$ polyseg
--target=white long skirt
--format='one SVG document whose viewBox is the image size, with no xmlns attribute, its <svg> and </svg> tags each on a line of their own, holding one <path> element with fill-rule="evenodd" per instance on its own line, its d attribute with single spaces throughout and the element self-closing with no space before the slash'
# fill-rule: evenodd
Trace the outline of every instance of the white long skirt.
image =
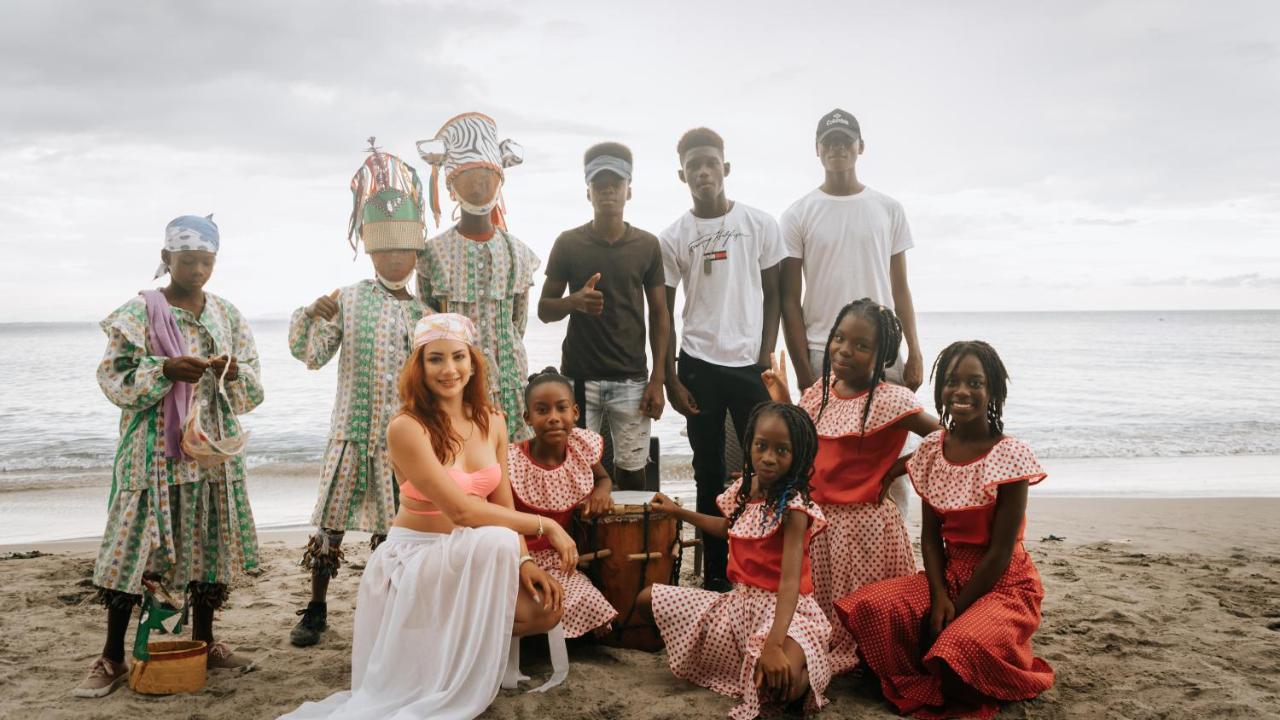
<svg viewBox="0 0 1280 720">
<path fill-rule="evenodd" d="M 352 690 L 337 693 L 319 702 L 307 703 L 283 717 L 292 720 L 334 719 L 367 720 L 469 720 L 483 713 L 497 695 L 511 644 L 518 579 L 519 537 L 509 529 L 493 527 L 455 529 L 451 534 L 425 533 L 392 526 L 385 541 L 372 553 L 363 574 L 357 598 L 352 651 Z"/>
</svg>

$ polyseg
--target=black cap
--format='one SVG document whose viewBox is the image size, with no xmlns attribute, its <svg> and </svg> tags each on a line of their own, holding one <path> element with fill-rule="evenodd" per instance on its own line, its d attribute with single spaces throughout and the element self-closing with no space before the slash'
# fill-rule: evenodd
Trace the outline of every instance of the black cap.
<svg viewBox="0 0 1280 720">
<path fill-rule="evenodd" d="M 824 115 L 818 123 L 816 135 L 816 142 L 820 143 L 825 136 L 833 132 L 842 132 L 855 139 L 860 139 L 860 126 L 853 114 L 837 108 Z"/>
</svg>

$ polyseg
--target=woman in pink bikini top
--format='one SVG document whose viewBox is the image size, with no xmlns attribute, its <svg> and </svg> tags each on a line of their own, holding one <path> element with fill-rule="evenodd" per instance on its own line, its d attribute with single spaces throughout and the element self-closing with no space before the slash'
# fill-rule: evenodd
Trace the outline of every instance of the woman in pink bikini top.
<svg viewBox="0 0 1280 720">
<path fill-rule="evenodd" d="M 400 491 L 400 510 L 391 525 L 419 532 L 449 534 L 459 528 L 502 527 L 519 534 L 520 595 L 516 604 L 514 635 L 542 633 L 559 622 L 562 588 L 548 575 L 529 561 L 523 535 L 545 536 L 560 553 L 566 569 L 576 567 L 578 548 L 562 527 L 533 514 L 517 512 L 507 474 L 507 440 L 504 420 L 491 407 L 483 357 L 474 343 L 474 329 L 469 319 L 457 314 L 438 314 L 424 317 L 416 327 L 413 350 L 400 377 L 401 412 L 388 427 L 388 450 Z"/>
<path fill-rule="evenodd" d="M 507 444 L 506 423 L 490 404 L 483 357 L 475 346 L 472 322 L 456 313 L 424 316 L 415 329 L 413 348 L 398 380 L 402 409 L 387 427 L 388 454 L 400 492 L 400 507 L 384 542 L 371 554 L 360 582 L 352 646 L 352 688 L 316 703 L 307 703 L 286 717 L 290 720 L 327 720 L 347 716 L 392 717 L 407 709 L 416 717 L 476 717 L 496 696 L 519 636 L 548 632 L 561 621 L 563 588 L 531 559 L 523 536 L 544 536 L 559 554 L 566 572 L 577 565 L 577 546 L 561 526 L 535 515 L 516 511 L 506 466 Z"/>
</svg>

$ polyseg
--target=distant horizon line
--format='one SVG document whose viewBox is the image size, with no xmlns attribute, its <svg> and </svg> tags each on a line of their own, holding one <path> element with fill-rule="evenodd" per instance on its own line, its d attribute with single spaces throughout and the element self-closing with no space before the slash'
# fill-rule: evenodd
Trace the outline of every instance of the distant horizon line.
<svg viewBox="0 0 1280 720">
<path fill-rule="evenodd" d="M 1086 314 L 1131 313 L 1155 314 L 1159 313 L 1178 314 L 1226 312 L 1241 313 L 1280 312 L 1280 307 L 1261 308 L 1188 308 L 1170 309 L 1166 308 L 1130 309 L 1086 309 L 1064 310 L 931 310 L 917 311 L 917 315 L 940 315 L 987 314 L 991 315 L 1066 314 Z M 60 319 L 58 320 L 24 320 L 20 321 L 0 320 L 0 326 L 14 326 L 96 324 L 100 320 L 92 319 Z M 254 316 L 245 318 L 250 322 L 279 322 L 289 320 L 293 311 Z M 556 323 L 541 323 L 532 314 L 530 319 L 549 326 Z"/>
</svg>

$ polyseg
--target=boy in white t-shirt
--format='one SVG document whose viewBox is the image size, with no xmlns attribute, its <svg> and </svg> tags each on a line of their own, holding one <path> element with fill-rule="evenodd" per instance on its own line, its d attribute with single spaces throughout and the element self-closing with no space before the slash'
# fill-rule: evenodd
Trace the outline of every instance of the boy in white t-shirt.
<svg viewBox="0 0 1280 720">
<path fill-rule="evenodd" d="M 899 318 L 908 347 L 905 362 L 890 368 L 889 378 L 915 391 L 923 381 L 923 360 L 916 331 L 916 319 L 907 278 L 906 251 L 915 246 L 901 203 L 858 182 L 855 162 L 865 148 L 857 119 L 851 114 L 837 108 L 819 120 L 815 146 L 825 171 L 824 183 L 795 202 L 781 217 L 781 226 L 788 257 L 782 264 L 781 281 L 784 334 L 801 390 L 818 380 L 824 348 L 834 319 L 842 306 L 865 296 L 893 309 Z M 804 294 L 801 302 L 802 278 Z"/>
<path fill-rule="evenodd" d="M 688 185 L 694 206 L 660 234 L 668 303 L 674 316 L 675 289 L 683 283 L 685 295 L 679 364 L 676 370 L 674 331 L 667 355 L 666 381 L 670 405 L 686 417 L 697 492 L 697 512 L 718 515 L 715 498 L 723 492 L 728 475 L 724 463 L 726 411 L 732 416 L 735 429 L 741 433 L 754 406 L 770 399 L 760 377 L 776 344 L 780 310 L 778 283 L 779 266 L 786 253 L 776 221 L 762 211 L 726 199 L 723 180 L 729 173 L 722 137 L 707 128 L 697 128 L 684 133 L 677 146 L 681 164 L 679 178 Z M 723 539 L 705 537 L 704 587 L 725 591 L 731 588 L 726 578 L 727 544 Z"/>
<path fill-rule="evenodd" d="M 866 296 L 896 311 L 908 347 L 905 363 L 900 360 L 888 369 L 886 378 L 916 391 L 923 381 L 923 360 L 917 334 L 915 313 L 907 278 L 906 251 L 915 246 L 900 202 L 858 182 L 855 163 L 865 147 L 856 117 L 838 108 L 824 115 L 818 123 L 814 147 L 825 171 L 824 183 L 795 202 L 782 216 L 781 225 L 788 256 L 782 263 L 781 284 L 784 335 L 801 390 L 820 380 L 826 343 L 839 310 L 846 304 Z M 890 492 L 905 517 L 908 497 L 905 479 L 899 479 Z"/>
</svg>

